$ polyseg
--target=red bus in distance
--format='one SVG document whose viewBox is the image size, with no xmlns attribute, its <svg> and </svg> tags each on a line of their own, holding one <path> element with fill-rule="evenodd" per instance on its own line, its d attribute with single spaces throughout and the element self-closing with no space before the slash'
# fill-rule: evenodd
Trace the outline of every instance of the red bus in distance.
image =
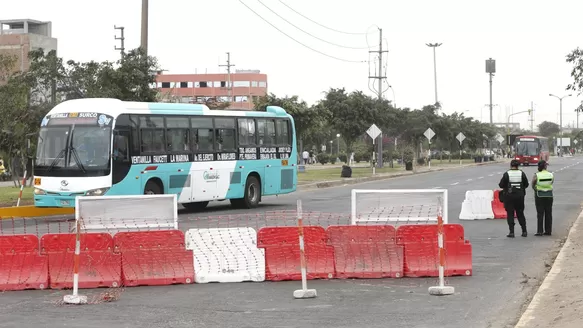
<svg viewBox="0 0 583 328">
<path fill-rule="evenodd" d="M 514 150 L 515 154 L 514 158 L 519 161 L 523 165 L 529 165 L 531 164 L 536 165 L 540 160 L 544 160 L 548 162 L 549 158 L 548 138 L 540 136 L 520 136 L 516 138 L 514 144 Z"/>
</svg>

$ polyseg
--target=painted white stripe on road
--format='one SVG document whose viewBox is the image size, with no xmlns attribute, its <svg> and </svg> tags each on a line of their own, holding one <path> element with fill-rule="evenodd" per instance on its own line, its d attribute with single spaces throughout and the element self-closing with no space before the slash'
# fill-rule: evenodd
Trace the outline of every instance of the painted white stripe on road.
<svg viewBox="0 0 583 328">
<path fill-rule="evenodd" d="M 451 184 L 452 186 L 455 185 L 459 184 L 459 182 L 456 182 Z"/>
</svg>

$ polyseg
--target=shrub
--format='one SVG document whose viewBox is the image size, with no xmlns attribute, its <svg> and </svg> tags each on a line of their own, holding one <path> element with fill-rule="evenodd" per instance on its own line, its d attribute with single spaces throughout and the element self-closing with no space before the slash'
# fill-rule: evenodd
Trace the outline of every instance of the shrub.
<svg viewBox="0 0 583 328">
<path fill-rule="evenodd" d="M 327 154 L 325 153 L 321 153 L 316 156 L 317 161 L 323 165 L 329 162 L 330 158 L 331 157 Z"/>
<path fill-rule="evenodd" d="M 338 157 L 340 160 L 341 161 L 345 163 L 348 163 L 348 158 L 347 154 L 339 154 Z"/>
</svg>

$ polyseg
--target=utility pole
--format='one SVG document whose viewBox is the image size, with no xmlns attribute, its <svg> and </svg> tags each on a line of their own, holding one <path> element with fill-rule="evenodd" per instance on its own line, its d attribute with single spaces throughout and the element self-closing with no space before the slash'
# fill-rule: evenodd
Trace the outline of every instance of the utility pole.
<svg viewBox="0 0 583 328">
<path fill-rule="evenodd" d="M 434 77 L 435 97 L 435 106 L 438 106 L 439 109 L 438 95 L 436 66 L 436 48 L 442 45 L 442 43 L 428 43 L 427 46 L 433 48 L 434 69 Z"/>
<path fill-rule="evenodd" d="M 149 20 L 148 9 L 149 5 L 148 4 L 148 0 L 142 0 L 142 4 L 141 31 L 141 47 L 147 56 L 148 52 L 148 18 Z"/>
<path fill-rule="evenodd" d="M 492 79 L 496 71 L 495 62 L 496 61 L 491 58 L 490 58 L 486 60 L 486 71 L 489 75 L 489 87 L 490 92 L 489 93 L 490 103 L 489 107 L 490 111 L 490 124 L 493 124 L 493 115 L 492 94 Z"/>
<path fill-rule="evenodd" d="M 369 51 L 369 53 L 377 53 L 379 59 L 378 76 L 369 76 L 369 79 L 376 79 L 378 82 L 378 87 L 377 94 L 379 102 L 382 101 L 383 94 L 382 83 L 383 79 L 387 79 L 383 74 L 382 57 L 383 53 L 388 53 L 388 50 L 383 50 L 383 45 L 382 30 L 383 29 L 379 28 L 379 50 L 375 51 Z M 382 169 L 383 165 L 383 132 L 379 136 L 377 158 L 377 167 Z M 392 167 L 392 160 L 391 165 Z"/>
<path fill-rule="evenodd" d="M 531 101 L 530 111 L 529 114 L 530 128 L 531 132 L 534 132 L 534 111 L 533 102 Z"/>
<path fill-rule="evenodd" d="M 121 47 L 114 46 L 114 50 L 120 50 L 121 56 L 122 60 L 123 59 L 125 48 L 125 44 L 124 27 L 117 27 L 115 24 L 113 29 L 120 30 L 121 37 L 117 37 L 117 35 L 113 36 L 115 37 L 115 40 L 120 40 L 121 46 Z"/>
<path fill-rule="evenodd" d="M 226 52 L 227 56 L 227 64 L 225 65 L 219 65 L 219 67 L 227 67 L 227 71 L 228 79 L 227 86 L 228 96 L 229 102 L 230 102 L 234 101 L 231 98 L 231 90 L 232 85 L 231 78 L 231 70 L 230 68 L 235 65 L 230 63 L 230 52 Z"/>
</svg>

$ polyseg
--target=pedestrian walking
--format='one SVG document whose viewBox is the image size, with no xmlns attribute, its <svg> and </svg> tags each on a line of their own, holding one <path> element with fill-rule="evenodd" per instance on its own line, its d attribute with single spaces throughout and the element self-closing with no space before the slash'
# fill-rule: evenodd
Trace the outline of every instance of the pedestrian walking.
<svg viewBox="0 0 583 328">
<path fill-rule="evenodd" d="M 518 160 L 512 160 L 510 164 L 511 168 L 506 172 L 503 175 L 499 183 L 499 187 L 502 188 L 504 204 L 507 214 L 507 221 L 509 228 L 509 234 L 506 236 L 510 238 L 515 238 L 514 229 L 515 224 L 514 220 L 515 214 L 522 229 L 521 237 L 527 237 L 526 219 L 524 215 L 526 190 L 530 184 L 525 173 L 518 168 L 520 164 Z"/>
<path fill-rule="evenodd" d="M 546 161 L 542 160 L 538 162 L 538 171 L 534 176 L 532 182 L 533 188 L 535 192 L 535 203 L 537 214 L 537 231 L 535 236 L 539 236 L 546 235 L 550 236 L 552 232 L 552 216 L 553 194 L 554 175 L 547 170 L 548 164 Z"/>
</svg>

